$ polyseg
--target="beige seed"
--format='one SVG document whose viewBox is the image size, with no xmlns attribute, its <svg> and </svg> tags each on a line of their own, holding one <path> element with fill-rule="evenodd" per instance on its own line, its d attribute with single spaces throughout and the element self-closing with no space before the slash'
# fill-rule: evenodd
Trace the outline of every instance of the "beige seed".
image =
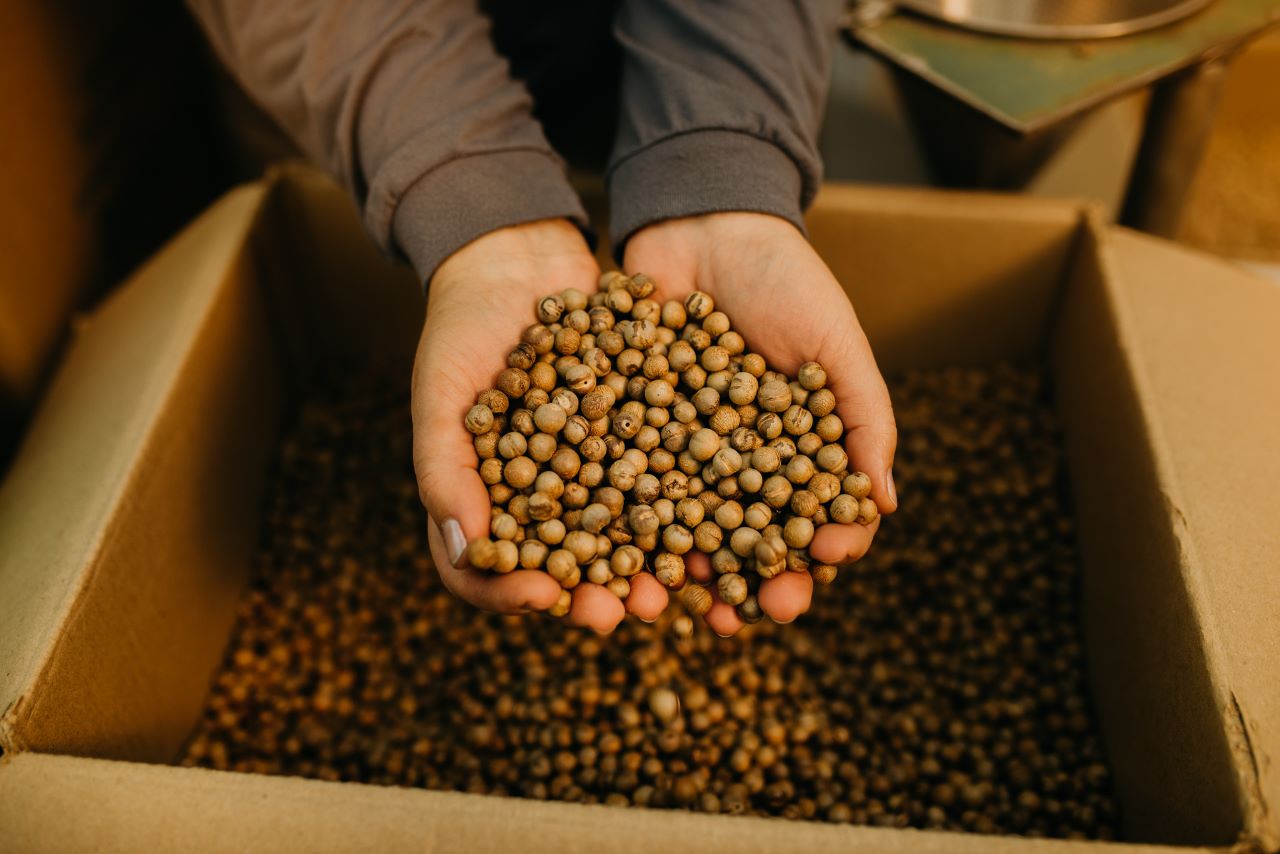
<svg viewBox="0 0 1280 854">
<path fill-rule="evenodd" d="M 568 614 L 572 604 L 572 594 L 567 590 L 562 590 L 556 603 L 551 606 L 548 610 L 549 615 L 555 617 L 563 617 Z"/>
<path fill-rule="evenodd" d="M 730 537 L 730 548 L 734 554 L 741 558 L 752 556 L 755 546 L 761 540 L 761 533 L 753 528 L 743 526 L 736 529 Z"/>
<path fill-rule="evenodd" d="M 750 373 L 743 371 L 733 375 L 729 389 L 729 398 L 735 405 L 744 405 L 752 403 L 756 398 L 759 388 L 758 380 Z"/>
<path fill-rule="evenodd" d="M 706 614 L 711 608 L 713 604 L 713 598 L 710 592 L 704 587 L 698 584 L 688 584 L 680 591 L 680 598 L 687 611 L 694 616 L 701 616 Z"/>
<path fill-rule="evenodd" d="M 816 584 L 827 585 L 835 581 L 838 571 L 836 566 L 828 564 L 812 564 L 810 571 L 811 577 Z"/>
<path fill-rule="evenodd" d="M 494 572 L 504 574 L 511 572 L 519 565 L 519 548 L 514 542 L 504 539 L 495 543 L 496 555 L 493 567 Z"/>
<path fill-rule="evenodd" d="M 763 619 L 765 615 L 758 602 L 756 596 L 748 595 L 738 607 L 737 610 L 739 616 L 745 623 L 752 624 L 758 623 Z"/>
<path fill-rule="evenodd" d="M 740 572 L 743 565 L 742 559 L 730 548 L 723 547 L 712 554 L 710 561 L 714 572 L 718 574 L 723 574 Z"/>
<path fill-rule="evenodd" d="M 528 448 L 528 444 L 525 436 L 518 432 L 510 432 L 503 435 L 499 440 L 497 446 L 497 452 L 505 461 L 525 454 Z"/>
<path fill-rule="evenodd" d="M 805 549 L 812 540 L 814 533 L 814 526 L 810 519 L 798 516 L 788 520 L 783 529 L 783 538 L 787 545 L 794 549 Z"/>
<path fill-rule="evenodd" d="M 583 530 L 594 534 L 601 532 L 611 521 L 613 517 L 608 508 L 602 504 L 594 503 L 584 507 L 580 523 Z"/>
<path fill-rule="evenodd" d="M 667 551 L 677 555 L 682 555 L 688 552 L 693 546 L 693 537 L 691 532 L 683 526 L 678 524 L 672 524 L 665 527 L 662 532 L 662 542 Z"/>
<path fill-rule="evenodd" d="M 664 379 L 654 379 L 644 388 L 644 396 L 646 401 L 650 406 L 663 407 L 670 405 L 674 400 L 675 393 L 671 384 Z"/>
<path fill-rule="evenodd" d="M 869 498 L 863 498 L 859 500 L 859 508 L 857 520 L 859 524 L 868 525 L 875 521 L 879 515 L 878 508 L 874 501 Z"/>
<path fill-rule="evenodd" d="M 566 529 L 564 523 L 558 519 L 550 519 L 540 523 L 537 527 L 537 535 L 539 540 L 548 545 L 559 545 L 563 540 L 566 534 Z"/>
<path fill-rule="evenodd" d="M 517 368 L 508 367 L 499 374 L 496 384 L 497 388 L 511 398 L 518 398 L 523 397 L 530 387 L 529 375 L 524 371 Z"/>
<path fill-rule="evenodd" d="M 689 318 L 700 320 L 705 318 L 714 311 L 714 300 L 709 293 L 701 291 L 695 291 L 686 297 L 684 304 L 685 309 Z"/>
<path fill-rule="evenodd" d="M 564 355 L 569 356 L 576 353 L 581 346 L 582 336 L 576 329 L 567 326 L 562 328 L 555 334 L 554 345 L 554 352 Z"/>
<path fill-rule="evenodd" d="M 791 457 L 785 468 L 785 476 L 792 484 L 801 485 L 807 483 L 816 471 L 813 460 L 808 457 L 798 454 Z"/>
<path fill-rule="evenodd" d="M 498 556 L 496 544 L 487 538 L 479 538 L 471 542 L 466 549 L 466 564 L 473 568 L 482 570 L 494 568 Z"/>
<path fill-rule="evenodd" d="M 579 473 L 581 466 L 580 456 L 570 447 L 560 447 L 549 457 L 549 466 L 552 472 L 566 480 L 571 480 Z M 535 439 L 540 437 L 529 440 L 532 448 Z M 545 434 L 540 434 L 545 439 L 551 438 Z M 545 441 L 541 441 L 537 444 L 545 444 Z"/>
<path fill-rule="evenodd" d="M 840 474 L 848 469 L 848 457 L 843 448 L 837 444 L 831 444 L 821 447 L 816 456 L 817 466 L 825 472 Z"/>
<path fill-rule="evenodd" d="M 624 601 L 628 598 L 631 589 L 629 579 L 618 576 L 615 576 L 605 584 L 606 589 L 619 599 Z"/>
<path fill-rule="evenodd" d="M 720 405 L 710 417 L 709 422 L 710 428 L 719 436 L 727 436 L 741 425 L 741 416 L 732 406 Z"/>
<path fill-rule="evenodd" d="M 564 300 L 559 295 L 550 295 L 539 300 L 536 307 L 537 316 L 542 323 L 549 325 L 560 320 L 566 309 Z"/>
<path fill-rule="evenodd" d="M 538 539 L 527 538 L 519 545 L 519 565 L 526 569 L 538 569 L 542 567 L 549 553 L 548 546 Z"/>
<path fill-rule="evenodd" d="M 610 567 L 613 573 L 621 577 L 630 577 L 641 571 L 644 565 L 644 553 L 634 545 L 622 545 L 614 550 L 610 559 Z"/>
<path fill-rule="evenodd" d="M 810 393 L 806 402 L 806 406 L 815 417 L 821 419 L 833 413 L 836 406 L 836 400 L 834 394 L 828 389 L 824 388 Z"/>
<path fill-rule="evenodd" d="M 789 505 L 792 512 L 798 516 L 805 517 L 812 517 L 819 508 L 820 504 L 812 492 L 806 489 L 801 489 L 793 492 Z"/>
<path fill-rule="evenodd" d="M 794 404 L 785 411 L 782 417 L 784 429 L 791 435 L 800 436 L 809 432 L 813 425 L 813 416 L 809 411 L 799 404 Z"/>
<path fill-rule="evenodd" d="M 709 554 L 716 552 L 721 547 L 723 539 L 723 529 L 713 521 L 705 520 L 697 525 L 693 531 L 695 547 L 700 551 Z"/>
<path fill-rule="evenodd" d="M 473 437 L 473 446 L 479 459 L 486 460 L 495 456 L 500 434 L 496 431 L 491 431 L 488 433 Z"/>
<path fill-rule="evenodd" d="M 465 418 L 466 429 L 472 433 L 478 435 L 489 432 L 493 426 L 494 418 L 494 413 L 489 407 L 478 404 L 470 408 Z"/>
<path fill-rule="evenodd" d="M 699 363 L 703 369 L 709 372 L 716 372 L 723 371 L 729 366 L 730 355 L 726 349 L 718 345 L 712 345 L 703 350 L 699 359 Z"/>
<path fill-rule="evenodd" d="M 554 367 L 544 362 L 540 362 L 532 367 L 528 373 L 530 385 L 530 391 L 537 389 L 549 393 L 554 389 L 558 378 Z"/>
<path fill-rule="evenodd" d="M 563 544 L 564 548 L 572 554 L 578 563 L 583 564 L 595 559 L 598 554 L 598 542 L 594 534 L 581 530 L 570 530 L 565 536 Z"/>
<path fill-rule="evenodd" d="M 711 461 L 711 465 L 717 476 L 726 477 L 736 474 L 742 467 L 742 455 L 731 447 L 722 448 L 716 452 Z"/>
<path fill-rule="evenodd" d="M 654 560 L 654 573 L 657 580 L 666 587 L 673 590 L 678 589 L 684 585 L 686 577 L 685 561 L 680 555 L 667 552 L 657 554 Z"/>
<path fill-rule="evenodd" d="M 720 437 L 714 430 L 703 428 L 698 430 L 689 437 L 688 449 L 693 458 L 701 462 L 711 459 L 720 448 Z"/>
<path fill-rule="evenodd" d="M 490 486 L 501 482 L 503 478 L 503 462 L 496 458 L 483 460 L 479 468 L 479 473 L 483 482 L 488 486 Z"/>
<path fill-rule="evenodd" d="M 562 505 L 557 499 L 544 492 L 536 492 L 527 498 L 528 514 L 531 520 L 538 522 L 544 522 L 562 515 Z"/>
<path fill-rule="evenodd" d="M 523 489 L 532 485 L 537 475 L 537 467 L 535 462 L 527 456 L 521 456 L 509 460 L 504 467 L 504 479 L 507 485 L 515 489 Z"/>
<path fill-rule="evenodd" d="M 756 400 L 757 404 L 766 412 L 781 413 L 786 411 L 792 404 L 792 390 L 785 382 L 774 380 L 769 380 L 760 385 Z"/>
<path fill-rule="evenodd" d="M 801 386 L 805 389 L 811 391 L 823 388 L 827 380 L 826 372 L 818 362 L 805 362 L 799 369 L 797 378 Z"/>
<path fill-rule="evenodd" d="M 840 524 L 853 524 L 858 520 L 859 500 L 848 494 L 841 494 L 832 500 L 828 510 L 831 520 Z"/>
<path fill-rule="evenodd" d="M 835 475 L 828 472 L 817 472 L 805 486 L 817 499 L 820 504 L 826 505 L 839 495 L 841 487 L 839 478 Z"/>
<path fill-rule="evenodd" d="M 739 574 L 723 574 L 717 580 L 717 590 L 722 601 L 732 606 L 738 605 L 746 600 L 748 593 L 748 584 L 746 578 Z"/>
<path fill-rule="evenodd" d="M 656 286 L 653 280 L 643 273 L 637 273 L 626 280 L 624 285 L 634 298 L 639 299 L 643 299 L 649 297 L 654 291 Z"/>
<path fill-rule="evenodd" d="M 683 526 L 691 530 L 697 527 L 703 521 L 706 510 L 704 504 L 695 498 L 687 497 L 679 500 L 675 509 L 675 516 Z"/>
<path fill-rule="evenodd" d="M 862 499 L 867 497 L 871 491 L 872 485 L 871 480 L 868 475 L 862 472 L 853 472 L 845 477 L 842 482 L 842 488 L 845 493 L 850 495 L 857 499 Z"/>
<path fill-rule="evenodd" d="M 766 479 L 759 493 L 763 501 L 771 508 L 778 509 L 784 507 L 789 503 L 793 490 L 792 483 L 781 475 L 775 475 Z"/>
</svg>

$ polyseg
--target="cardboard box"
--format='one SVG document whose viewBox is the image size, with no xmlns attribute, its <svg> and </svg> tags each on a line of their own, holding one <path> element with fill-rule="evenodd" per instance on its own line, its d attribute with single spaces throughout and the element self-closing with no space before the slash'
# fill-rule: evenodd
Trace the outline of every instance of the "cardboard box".
<svg viewBox="0 0 1280 854">
<path fill-rule="evenodd" d="M 0 496 L 0 849 L 226 850 L 247 848 L 575 851 L 701 849 L 709 851 L 1083 851 L 1116 845 L 866 828 L 646 810 L 625 810 L 172 767 L 223 652 L 253 549 L 266 461 L 292 392 L 329 365 L 378 362 L 407 373 L 423 307 L 414 277 L 377 256 L 341 191 L 314 172 L 293 166 L 229 194 L 170 244 L 96 312 L 77 338 Z M 810 217 L 812 239 L 847 286 L 885 369 L 1039 357 L 1047 367 L 1066 434 L 1083 555 L 1084 609 L 1092 687 L 1124 814 L 1125 850 L 1275 849 L 1280 841 L 1280 686 L 1275 663 L 1280 644 L 1280 508 L 1277 428 L 1280 417 L 1280 290 L 1227 264 L 1101 223 L 1089 208 L 1067 202 L 829 186 Z"/>
</svg>

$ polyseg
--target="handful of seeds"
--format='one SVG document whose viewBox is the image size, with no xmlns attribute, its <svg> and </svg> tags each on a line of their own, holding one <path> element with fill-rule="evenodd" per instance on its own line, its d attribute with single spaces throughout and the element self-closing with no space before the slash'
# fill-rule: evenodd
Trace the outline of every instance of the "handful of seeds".
<svg viewBox="0 0 1280 854">
<path fill-rule="evenodd" d="M 814 561 L 807 550 L 817 527 L 829 522 L 870 524 L 878 515 L 868 475 L 851 471 L 842 443 L 845 433 L 825 371 L 816 361 L 803 364 L 793 382 L 750 351 L 708 293 L 696 291 L 682 301 L 657 302 L 654 281 L 642 274 L 628 277 L 616 271 L 603 274 L 597 294 L 570 289 L 537 301 L 537 322 L 526 329 L 492 388 L 482 392 L 465 417 L 492 502 L 490 536 L 470 542 L 465 556 L 471 568 L 506 573 L 518 568 L 543 569 L 565 588 L 551 613 L 560 617 L 569 611 L 572 589 L 584 581 L 602 585 L 625 601 L 630 593 L 630 578 L 645 570 L 680 597 L 689 612 L 701 616 L 713 605 L 711 592 L 687 578 L 684 556 L 693 550 L 709 554 L 718 596 L 751 624 L 764 618 L 755 596 L 760 582 L 786 571 L 808 571 L 819 584 L 835 580 L 836 567 Z"/>
</svg>

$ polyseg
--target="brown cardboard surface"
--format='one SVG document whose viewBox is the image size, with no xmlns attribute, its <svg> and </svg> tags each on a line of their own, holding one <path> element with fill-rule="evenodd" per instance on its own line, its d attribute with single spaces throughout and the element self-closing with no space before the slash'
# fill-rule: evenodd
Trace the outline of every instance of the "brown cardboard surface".
<svg viewBox="0 0 1280 854">
<path fill-rule="evenodd" d="M 0 743 L 10 755 L 0 770 L 0 827 L 14 826 L 31 847 L 100 843 L 109 848 L 327 847 L 602 850 L 620 838 L 645 851 L 685 840 L 711 850 L 1066 850 L 1097 846 L 599 808 L 241 775 L 42 755 L 62 753 L 153 761 L 170 760 L 197 709 L 225 638 L 256 523 L 256 494 L 267 443 L 290 386 L 334 363 L 407 360 L 422 315 L 413 277 L 379 260 L 340 190 L 312 172 L 288 167 L 264 185 L 236 192 L 206 214 L 121 291 L 80 336 L 0 501 L 0 537 L 17 545 L 0 553 L 0 597 L 18 605 L 0 618 Z M 1270 845 L 1275 691 L 1265 679 L 1266 610 L 1275 610 L 1266 572 L 1266 512 L 1276 501 L 1263 479 L 1206 500 L 1201 490 L 1185 492 L 1205 506 L 1178 516 L 1185 484 L 1207 478 L 1204 450 L 1169 448 L 1199 443 L 1204 422 L 1191 416 L 1218 371 L 1242 371 L 1261 347 L 1265 367 L 1275 366 L 1276 345 L 1262 335 L 1272 303 L 1231 277 L 1198 270 L 1171 246 L 1103 232 L 1073 203 L 855 188 L 827 188 L 810 218 L 812 237 L 848 289 L 885 369 L 1044 355 L 1050 350 L 1076 483 L 1084 552 L 1086 622 L 1096 695 L 1131 834 L 1160 841 L 1228 845 L 1241 829 Z M 1254 320 L 1243 346 L 1223 331 L 1210 370 L 1184 389 L 1170 390 L 1197 344 L 1187 334 L 1215 301 L 1234 301 Z M 1267 452 L 1266 406 L 1245 420 L 1233 399 L 1207 425 L 1217 445 L 1256 456 Z M 1214 298 L 1160 288 L 1188 268 L 1221 285 Z M 1218 524 L 1247 547 L 1245 561 L 1218 538 Z M 1204 552 L 1228 567 L 1208 582 Z M 1243 505 L 1261 513 L 1223 522 Z M 1260 395 L 1271 372 L 1245 385 Z M 1258 584 L 1262 602 L 1239 603 Z M 81 819 L 57 822 L 73 803 Z M 1251 434 L 1245 443 L 1231 436 L 1232 425 Z M 1115 259 L 1135 251 L 1132 270 Z"/>
<path fill-rule="evenodd" d="M 1160 464 L 1164 496 L 1184 563 L 1186 584 L 1194 599 L 1223 714 L 1248 800 L 1250 828 L 1272 849 L 1280 846 L 1280 766 L 1276 762 L 1280 741 L 1280 526 L 1276 513 L 1280 475 L 1280 288 L 1227 263 L 1125 230 L 1114 231 L 1103 259 L 1126 286 L 1118 291 L 1117 314 L 1133 343 L 1136 387 L 1154 427 L 1151 442 Z"/>
<path fill-rule="evenodd" d="M 244 344 L 264 313 L 237 307 L 237 301 L 261 299 L 241 252 L 265 192 L 257 186 L 232 193 L 166 249 L 96 313 L 75 341 L 11 472 L 0 490 L 0 625 L 0 746 L 169 759 L 190 725 L 210 671 L 220 656 L 225 628 L 244 577 L 253 530 L 252 480 L 259 478 L 272 431 L 265 425 L 279 408 L 277 357 Z M 235 369 L 258 377 L 248 396 L 225 386 Z M 185 704 L 157 693 L 178 681 L 189 685 Z M 242 467 L 210 464 L 218 455 L 247 462 Z M 237 410 L 219 405 L 241 393 Z M 218 336 L 223 347 L 209 347 L 207 336 Z M 218 500 L 219 489 L 240 498 Z"/>
<path fill-rule="evenodd" d="M 495 799 L 476 795 L 348 784 L 29 754 L 18 756 L 0 771 L 0 824 L 15 849 L 30 852 L 80 850 L 113 851 L 334 851 L 511 852 L 579 854 L 619 851 L 658 854 L 684 850 L 738 854 L 802 851 L 812 854 L 860 852 L 1071 854 L 1100 849 L 1091 843 L 845 826 L 767 819 L 505 799 L 495 815 Z M 1111 843 L 1103 848 L 1121 854 L 1189 854 L 1214 850 Z M 76 816 L 76 820 L 49 821 L 53 815 Z"/>
<path fill-rule="evenodd" d="M 1191 593 L 1180 570 L 1182 559 L 1161 486 L 1147 418 L 1135 388 L 1133 341 L 1122 340 L 1115 302 L 1119 288 L 1105 284 L 1101 254 L 1108 238 L 1096 221 L 1082 234 L 1082 248 L 1069 278 L 1051 358 L 1058 408 L 1065 425 L 1065 440 L 1085 574 L 1082 585 L 1084 624 L 1093 696 L 1108 698 L 1097 707 L 1121 802 L 1126 836 L 1171 842 L 1232 840 L 1244 822 L 1230 747 L 1225 737 L 1218 694 L 1203 651 L 1204 638 Z"/>
<path fill-rule="evenodd" d="M 806 219 L 811 239 L 851 296 L 882 371 L 956 364 L 979 364 L 1001 358 L 1029 358 L 1042 351 L 1049 335 L 1050 312 L 1067 258 L 1076 238 L 1081 209 L 1075 204 L 1058 202 L 975 193 L 952 193 L 826 185 Z"/>
</svg>

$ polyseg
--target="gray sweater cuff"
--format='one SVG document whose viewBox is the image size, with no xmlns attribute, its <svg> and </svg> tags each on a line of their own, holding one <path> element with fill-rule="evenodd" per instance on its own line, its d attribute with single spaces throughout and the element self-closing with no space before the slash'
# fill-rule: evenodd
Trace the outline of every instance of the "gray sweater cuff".
<svg viewBox="0 0 1280 854">
<path fill-rule="evenodd" d="M 584 230 L 588 222 L 585 210 L 567 180 L 558 159 L 543 152 L 518 150 L 467 156 L 447 162 L 425 174 L 408 188 L 398 203 L 391 226 L 397 247 L 407 256 L 424 283 L 428 283 L 438 266 L 450 255 L 481 236 L 500 228 L 544 219 L 567 218 Z"/>
<path fill-rule="evenodd" d="M 642 227 L 662 220 L 715 212 L 741 211 L 767 213 L 785 218 L 805 234 L 802 212 L 802 178 L 798 167 L 779 146 L 746 133 L 726 130 L 702 130 L 671 136 L 644 148 L 615 164 L 608 177 L 610 204 L 610 232 L 615 256 L 620 258 L 627 239 Z"/>
</svg>

